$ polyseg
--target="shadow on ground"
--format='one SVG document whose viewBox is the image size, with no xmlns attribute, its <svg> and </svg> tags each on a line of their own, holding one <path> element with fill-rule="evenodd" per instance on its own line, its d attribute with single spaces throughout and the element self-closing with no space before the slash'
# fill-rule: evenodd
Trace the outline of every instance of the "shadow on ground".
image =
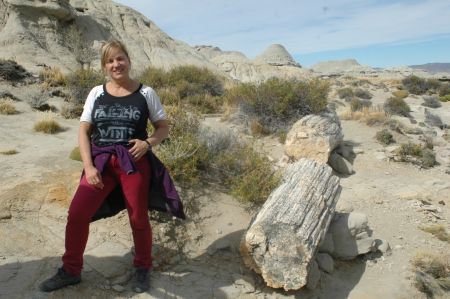
<svg viewBox="0 0 450 299">
<path fill-rule="evenodd" d="M 281 298 L 285 297 L 294 298 L 326 298 L 345 299 L 360 279 L 365 269 L 365 264 L 363 260 L 339 263 L 335 272 L 331 275 L 322 272 L 322 277 L 319 287 L 315 290 L 286 291 L 266 287 L 261 277 L 244 266 L 238 251 L 238 243 L 244 231 L 242 230 L 227 235 L 211 244 L 204 253 L 192 258 L 183 258 L 178 262 L 154 270 L 151 275 L 151 288 L 147 293 L 137 296 L 141 298 L 235 298 L 241 297 L 250 298 Z M 85 268 L 82 274 L 83 281 L 79 284 L 62 289 L 49 294 L 41 292 L 37 289 L 41 281 L 54 274 L 60 263 L 60 257 L 33 258 L 3 257 L 0 261 L 0 298 L 103 298 L 134 297 L 129 281 L 130 277 L 132 256 L 131 252 L 123 256 L 115 256 L 103 257 L 85 256 Z M 98 265 L 107 266 L 129 263 L 130 267 L 124 267 L 122 277 L 111 277 L 107 278 L 98 271 Z M 169 250 L 161 246 L 158 250 Z M 114 280 L 123 282 L 114 284 Z"/>
</svg>

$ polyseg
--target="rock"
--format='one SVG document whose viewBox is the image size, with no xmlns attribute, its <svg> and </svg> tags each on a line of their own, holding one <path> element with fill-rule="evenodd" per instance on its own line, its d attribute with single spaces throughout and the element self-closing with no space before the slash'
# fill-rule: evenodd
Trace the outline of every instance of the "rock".
<svg viewBox="0 0 450 299">
<path fill-rule="evenodd" d="M 353 212 L 354 209 L 351 202 L 348 200 L 343 199 L 339 200 L 336 206 L 336 211 L 342 213 L 349 213 Z"/>
<path fill-rule="evenodd" d="M 330 156 L 328 162 L 329 165 L 338 173 L 345 175 L 350 175 L 354 173 L 352 164 L 343 157 L 334 151 Z"/>
<path fill-rule="evenodd" d="M 316 256 L 316 261 L 320 269 L 321 269 L 326 272 L 331 274 L 334 270 L 334 261 L 332 257 L 328 254 L 324 253 L 318 253 Z"/>
<path fill-rule="evenodd" d="M 333 237 L 334 245 L 334 251 L 332 255 L 335 258 L 346 260 L 352 259 L 361 254 L 364 254 L 375 250 L 376 243 L 370 236 L 370 231 L 367 224 L 367 216 L 362 213 L 349 213 L 336 214 L 331 224 L 329 230 Z"/>
<path fill-rule="evenodd" d="M 310 264 L 310 267 L 308 273 L 308 280 L 306 286 L 306 288 L 310 290 L 314 290 L 316 288 L 321 276 L 320 269 L 319 271 L 318 263 L 314 260 L 312 260 Z"/>
<path fill-rule="evenodd" d="M 340 193 L 339 179 L 333 175 L 330 166 L 320 164 L 306 158 L 287 166 L 281 185 L 273 191 L 259 212 L 254 218 L 242 239 L 240 249 L 246 266 L 258 273 L 261 274 L 267 285 L 274 288 L 283 288 L 287 290 L 296 290 L 306 285 L 309 270 L 313 261 L 313 256 L 320 241 L 324 237 L 333 214 L 336 203 Z"/>
<path fill-rule="evenodd" d="M 113 285 L 112 288 L 112 289 L 117 292 L 121 292 L 125 291 L 125 288 L 121 285 L 115 284 L 117 285 Z"/>
<path fill-rule="evenodd" d="M 282 45 L 277 44 L 273 44 L 267 48 L 264 52 L 255 58 L 254 61 L 257 64 L 266 64 L 276 66 L 284 66 L 289 65 L 296 66 L 300 66 L 292 57 Z"/>
<path fill-rule="evenodd" d="M 331 152 L 343 141 L 343 135 L 341 125 L 339 119 L 335 113 L 324 113 L 320 115 L 308 115 L 302 118 L 294 124 L 292 128 L 287 135 L 285 145 L 285 152 L 287 155 L 295 160 L 299 160 L 301 158 L 308 158 L 324 164 L 328 162 Z"/>
<path fill-rule="evenodd" d="M 376 239 L 375 241 L 375 245 L 376 249 L 383 253 L 384 254 L 389 254 L 391 253 L 391 249 L 389 243 L 385 240 L 380 239 Z"/>
</svg>

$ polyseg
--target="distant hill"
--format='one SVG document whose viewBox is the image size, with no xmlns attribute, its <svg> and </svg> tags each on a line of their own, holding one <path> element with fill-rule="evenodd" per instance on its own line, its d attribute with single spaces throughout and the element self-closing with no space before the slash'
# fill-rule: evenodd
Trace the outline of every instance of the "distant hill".
<svg viewBox="0 0 450 299">
<path fill-rule="evenodd" d="M 428 64 L 416 65 L 412 65 L 409 67 L 416 69 L 421 69 L 426 71 L 432 74 L 440 73 L 441 72 L 445 72 L 450 73 L 450 63 L 426 63 Z"/>
</svg>

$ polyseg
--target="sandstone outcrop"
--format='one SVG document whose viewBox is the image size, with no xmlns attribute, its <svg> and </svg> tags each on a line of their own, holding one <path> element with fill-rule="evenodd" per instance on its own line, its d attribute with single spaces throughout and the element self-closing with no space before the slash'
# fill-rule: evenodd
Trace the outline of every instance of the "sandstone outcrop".
<svg viewBox="0 0 450 299">
<path fill-rule="evenodd" d="M 320 115 L 307 115 L 295 123 L 287 135 L 285 145 L 285 152 L 287 155 L 295 160 L 302 158 L 308 158 L 324 164 L 327 162 L 331 153 L 343 140 L 343 134 L 339 119 L 336 114 L 327 112 Z"/>
<path fill-rule="evenodd" d="M 340 195 L 341 188 L 339 184 L 339 178 L 333 175 L 330 167 L 326 165 L 320 165 L 313 160 L 303 159 L 288 166 L 284 175 L 282 184 L 275 190 L 271 194 L 259 212 L 249 226 L 242 240 L 240 249 L 244 259 L 245 264 L 256 272 L 261 274 L 268 286 L 288 290 L 300 289 L 308 283 L 312 289 L 318 281 L 317 275 L 308 278 L 311 267 L 319 269 L 314 259 L 316 248 L 326 232 L 333 216 L 336 203 Z"/>
</svg>

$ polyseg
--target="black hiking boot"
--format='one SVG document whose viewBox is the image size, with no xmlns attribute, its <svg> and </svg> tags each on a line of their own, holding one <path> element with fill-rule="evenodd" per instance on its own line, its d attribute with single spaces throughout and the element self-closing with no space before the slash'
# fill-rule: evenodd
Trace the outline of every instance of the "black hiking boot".
<svg viewBox="0 0 450 299">
<path fill-rule="evenodd" d="M 80 283 L 81 279 L 80 275 L 76 276 L 68 273 L 61 267 L 55 275 L 41 283 L 40 286 L 40 290 L 44 292 L 50 292 L 67 286 L 76 284 Z"/>
<path fill-rule="evenodd" d="M 149 279 L 149 269 L 143 268 L 136 268 L 132 281 L 132 287 L 133 291 L 137 293 L 141 293 L 146 291 L 148 290 L 150 286 Z"/>
</svg>

